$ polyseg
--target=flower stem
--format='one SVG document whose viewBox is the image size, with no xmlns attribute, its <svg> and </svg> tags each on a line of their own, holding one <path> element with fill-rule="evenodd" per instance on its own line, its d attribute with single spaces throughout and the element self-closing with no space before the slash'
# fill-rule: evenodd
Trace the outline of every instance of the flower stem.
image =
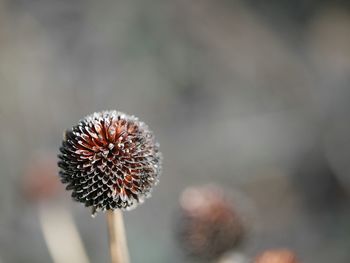
<svg viewBox="0 0 350 263">
<path fill-rule="evenodd" d="M 111 258 L 111 263 L 129 263 L 129 257 L 127 244 L 124 225 L 122 212 L 119 210 L 107 210 L 107 218 L 109 237 L 110 252 Z"/>
</svg>

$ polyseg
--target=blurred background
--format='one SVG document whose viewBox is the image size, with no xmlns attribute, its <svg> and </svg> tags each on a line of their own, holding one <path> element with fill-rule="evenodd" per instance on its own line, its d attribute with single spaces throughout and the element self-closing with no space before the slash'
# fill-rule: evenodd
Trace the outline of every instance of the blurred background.
<svg viewBox="0 0 350 263">
<path fill-rule="evenodd" d="M 160 143 L 164 158 L 162 177 L 151 198 L 135 210 L 124 213 L 132 262 L 157 263 L 193 262 L 184 256 L 174 237 L 180 193 L 187 187 L 211 183 L 222 185 L 243 198 L 240 205 L 249 226 L 249 234 L 240 252 L 249 258 L 266 249 L 284 247 L 293 250 L 304 263 L 350 263 L 350 209 L 349 204 L 350 182 L 350 5 L 348 1 L 314 0 L 230 0 L 153 0 L 147 1 L 19 0 L 0 0 L 0 9 L 0 262 L 53 262 L 48 248 L 42 211 L 47 209 L 70 212 L 91 262 L 109 262 L 109 257 L 105 216 L 101 214 L 92 219 L 89 210 L 74 202 L 58 181 L 56 159 L 63 132 L 89 113 L 106 109 L 115 109 L 136 115 L 153 129 Z M 70 240 L 62 242 L 62 253 Z"/>
</svg>

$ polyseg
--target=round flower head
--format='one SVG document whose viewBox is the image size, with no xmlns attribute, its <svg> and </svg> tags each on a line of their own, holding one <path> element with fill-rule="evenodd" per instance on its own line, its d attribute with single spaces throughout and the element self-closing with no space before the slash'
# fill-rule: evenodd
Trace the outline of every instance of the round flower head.
<svg viewBox="0 0 350 263">
<path fill-rule="evenodd" d="M 86 117 L 70 130 L 66 131 L 60 150 L 59 163 L 61 181 L 67 185 L 66 190 L 72 190 L 72 196 L 75 200 L 83 203 L 88 207 L 92 207 L 92 213 L 108 210 L 118 209 L 132 209 L 149 196 L 153 186 L 157 184 L 161 169 L 161 154 L 158 149 L 159 147 L 147 125 L 136 118 L 117 111 L 103 111 L 105 112 L 94 113 Z"/>
<path fill-rule="evenodd" d="M 204 260 L 211 260 L 219 258 L 225 253 L 238 246 L 242 241 L 245 233 L 243 225 L 235 207 L 232 203 L 231 198 L 225 194 L 221 188 L 211 185 L 208 186 L 188 188 L 182 194 L 180 200 L 181 209 L 180 216 L 177 226 L 177 235 L 179 243 L 187 255 Z"/>
</svg>

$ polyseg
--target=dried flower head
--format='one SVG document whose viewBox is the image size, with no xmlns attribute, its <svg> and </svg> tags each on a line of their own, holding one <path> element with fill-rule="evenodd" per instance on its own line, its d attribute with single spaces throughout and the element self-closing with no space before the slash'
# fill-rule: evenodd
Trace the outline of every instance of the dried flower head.
<svg viewBox="0 0 350 263">
<path fill-rule="evenodd" d="M 228 251 L 237 247 L 243 239 L 244 235 L 244 230 L 242 222 L 232 202 L 232 199 L 218 187 L 210 185 L 202 187 L 186 189 L 181 196 L 180 201 L 181 208 L 180 219 L 177 226 L 178 242 L 185 251 L 187 255 L 195 257 L 199 259 L 210 260 L 218 258 Z"/>
<path fill-rule="evenodd" d="M 277 249 L 275 250 L 268 250 L 264 252 L 256 258 L 255 263 L 296 263 L 300 262 L 297 259 L 296 255 L 291 251 L 287 249 Z"/>
<path fill-rule="evenodd" d="M 94 113 L 86 117 L 70 130 L 66 132 L 60 151 L 59 162 L 61 181 L 67 185 L 66 190 L 72 190 L 72 196 L 75 200 L 83 203 L 88 207 L 92 207 L 92 213 L 119 208 L 130 210 L 149 196 L 153 186 L 157 184 L 161 169 L 161 154 L 158 149 L 159 147 L 147 125 L 136 118 L 117 111 L 103 111 L 105 112 Z"/>
</svg>

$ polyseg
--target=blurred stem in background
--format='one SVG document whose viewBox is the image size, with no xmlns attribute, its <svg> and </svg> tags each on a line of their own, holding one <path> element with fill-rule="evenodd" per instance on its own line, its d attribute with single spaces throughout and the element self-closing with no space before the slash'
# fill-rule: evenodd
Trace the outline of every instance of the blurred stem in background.
<svg viewBox="0 0 350 263">
<path fill-rule="evenodd" d="M 43 204 L 39 206 L 39 218 L 45 241 L 52 259 L 54 263 L 65 263 L 70 262 L 89 263 L 89 260 L 72 216 L 64 207 L 51 207 Z"/>
</svg>

